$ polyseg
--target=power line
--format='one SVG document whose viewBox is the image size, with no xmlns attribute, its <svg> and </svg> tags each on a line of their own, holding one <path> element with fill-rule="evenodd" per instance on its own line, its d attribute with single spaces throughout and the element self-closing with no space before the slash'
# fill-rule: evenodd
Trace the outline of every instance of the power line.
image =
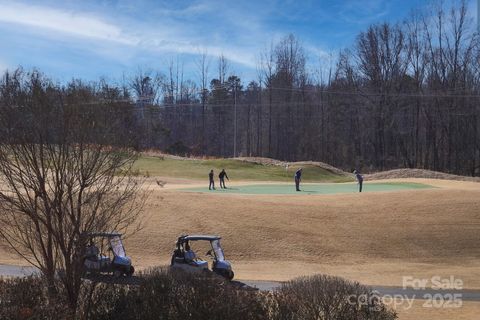
<svg viewBox="0 0 480 320">
<path fill-rule="evenodd" d="M 250 118 L 255 119 L 259 118 L 266 119 L 299 119 L 303 120 L 308 119 L 330 119 L 332 114 L 338 114 L 338 111 L 327 112 L 326 115 L 320 116 L 319 115 L 299 114 L 296 112 L 292 112 L 289 114 L 284 115 L 280 114 L 267 114 L 264 109 L 260 114 L 254 110 Z M 145 110 L 143 110 L 144 116 L 160 116 L 166 118 L 173 118 L 179 116 L 184 116 L 194 118 L 198 118 L 202 115 L 173 108 L 172 106 L 168 112 L 165 108 L 160 108 Z M 234 112 L 227 112 L 224 110 L 220 111 L 206 110 L 205 113 L 208 117 L 232 116 L 233 118 Z M 130 106 L 130 109 L 114 110 L 116 114 L 122 113 L 125 115 L 135 115 L 133 113 L 142 111 L 135 106 Z M 471 117 L 474 113 L 457 113 L 449 113 L 450 116 L 458 116 Z M 406 109 L 410 106 L 404 106 L 400 109 Z M 403 121 L 405 118 L 398 118 L 398 121 Z M 90 110 L 91 114 L 96 112 L 94 110 Z M 399 111 L 399 108 L 393 111 Z"/>
<path fill-rule="evenodd" d="M 329 90 L 313 88 L 288 88 L 272 87 L 268 87 L 263 89 L 262 88 L 262 92 L 267 92 L 270 90 L 278 91 L 297 92 L 305 93 L 306 92 L 313 92 L 319 94 L 347 95 L 369 96 L 380 97 L 418 97 L 441 98 L 449 97 L 456 98 L 480 98 L 480 94 L 466 94 L 444 93 L 373 93 L 358 91 L 341 91 Z M 215 91 L 209 91 L 211 93 Z"/>
<path fill-rule="evenodd" d="M 294 92 L 303 93 L 314 93 L 318 95 L 326 94 L 331 95 L 359 96 L 362 97 L 383 97 L 387 98 L 391 97 L 396 98 L 400 98 L 404 97 L 409 98 L 465 98 L 480 99 L 480 94 L 459 94 L 446 92 L 444 93 L 415 93 L 399 92 L 395 93 L 389 92 L 381 93 L 377 93 L 357 91 L 349 91 L 327 90 L 319 88 L 292 88 L 269 87 L 259 90 L 261 94 L 270 91 L 277 91 Z M 103 103 L 121 102 L 132 103 L 143 103 L 148 104 L 152 97 L 141 96 L 135 102 L 131 99 L 123 99 L 107 100 Z M 216 86 L 222 88 L 234 88 L 235 85 L 228 84 Z M 231 101 L 235 98 L 226 98 L 228 99 L 216 100 L 215 102 Z M 163 96 L 164 98 L 169 97 L 175 98 L 177 96 L 168 94 Z M 205 93 L 201 90 L 192 92 L 192 93 L 201 94 Z M 208 91 L 209 95 L 215 92 L 215 90 Z M 183 104 L 179 104 L 173 103 L 174 106 L 185 105 Z M 98 102 L 91 102 L 83 104 L 94 104 Z M 249 91 L 243 91 L 244 94 Z M 450 90 L 458 90 L 458 88 Z"/>
</svg>

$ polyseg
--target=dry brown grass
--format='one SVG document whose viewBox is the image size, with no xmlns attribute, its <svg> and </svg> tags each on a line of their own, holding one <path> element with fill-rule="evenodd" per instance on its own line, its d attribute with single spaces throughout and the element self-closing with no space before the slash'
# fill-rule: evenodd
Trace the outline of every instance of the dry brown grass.
<svg viewBox="0 0 480 320">
<path fill-rule="evenodd" d="M 480 188 L 477 183 L 430 180 L 414 180 L 437 185 L 438 189 L 374 193 L 307 196 L 280 196 L 186 193 L 176 190 L 176 184 L 167 184 L 165 188 L 153 187 L 146 208 L 144 229 L 126 240 L 127 251 L 133 258 L 136 265 L 144 267 L 168 263 L 176 239 L 180 234 L 211 233 L 223 236 L 223 243 L 227 256 L 233 263 L 238 278 L 255 279 L 286 280 L 296 276 L 321 272 L 341 276 L 368 284 L 385 285 L 401 285 L 402 276 L 430 277 L 434 275 L 455 276 L 464 279 L 466 288 L 480 288 Z M 0 254 L 0 263 L 22 263 L 15 256 Z"/>
<path fill-rule="evenodd" d="M 480 182 L 480 177 L 472 177 L 455 175 L 446 173 L 428 170 L 422 169 L 397 169 L 393 170 L 385 171 L 365 175 L 365 180 L 372 180 L 395 179 L 415 178 L 434 179 L 453 180 L 458 181 L 465 181 Z"/>
<path fill-rule="evenodd" d="M 282 280 L 301 275 L 322 272 L 344 276 L 370 284 L 401 285 L 401 276 L 406 275 L 420 276 L 437 275 L 453 275 L 464 278 L 466 287 L 480 288 L 480 251 L 478 234 L 480 230 L 480 191 L 477 184 L 463 182 L 425 181 L 442 187 L 438 189 L 377 193 L 307 196 L 268 196 L 193 194 L 170 189 L 156 189 L 151 195 L 146 212 L 148 220 L 144 230 L 127 240 L 129 252 L 141 266 L 148 266 L 168 261 L 176 237 L 181 234 L 210 233 L 222 235 L 227 257 L 233 261 L 238 276 L 244 278 Z"/>
<path fill-rule="evenodd" d="M 260 157 L 237 157 L 236 160 L 240 160 L 246 162 L 260 164 L 265 165 L 269 165 L 285 167 L 287 166 L 292 167 L 306 166 L 310 166 L 322 168 L 333 173 L 343 176 L 352 175 L 349 173 L 323 162 L 313 161 L 308 161 L 290 162 L 282 161 L 270 158 Z"/>
<path fill-rule="evenodd" d="M 462 176 L 424 169 L 413 169 L 403 168 L 365 174 L 364 177 L 366 181 L 370 181 L 390 179 L 407 179 L 411 178 L 430 179 L 437 179 L 459 181 L 465 181 L 480 182 L 480 177 L 474 177 Z M 322 168 L 328 171 L 341 176 L 352 176 L 352 172 L 347 172 L 323 162 L 313 161 L 288 162 L 270 158 L 260 157 L 236 157 L 231 159 L 243 161 L 243 162 L 259 164 L 267 166 L 291 167 L 310 166 Z M 167 154 L 153 150 L 141 153 L 146 156 L 158 157 L 163 159 L 184 160 L 195 160 L 218 159 L 221 158 L 209 157 L 184 157 Z"/>
<path fill-rule="evenodd" d="M 463 279 L 465 288 L 480 288 L 480 184 L 472 182 L 416 179 L 402 179 L 402 181 L 427 183 L 439 188 L 408 191 L 354 194 L 269 196 L 255 195 L 187 193 L 176 189 L 198 184 L 198 181 L 172 180 L 163 189 L 153 184 L 146 208 L 144 229 L 126 240 L 127 251 L 139 268 L 168 263 L 176 239 L 180 234 L 213 233 L 223 236 L 223 245 L 228 259 L 232 261 L 237 277 L 241 279 L 287 280 L 297 276 L 319 273 L 323 273 L 340 276 L 367 284 L 401 286 L 403 276 L 429 278 L 435 275 L 447 277 L 451 275 Z M 465 303 L 465 307 L 459 310 L 444 310 L 424 309 L 416 303 L 416 308 L 410 311 L 400 310 L 400 319 L 447 319 L 452 317 L 466 319 L 480 311 L 479 303 Z M 0 246 L 0 263 L 25 264 L 13 255 L 5 254 L 5 247 Z"/>
</svg>

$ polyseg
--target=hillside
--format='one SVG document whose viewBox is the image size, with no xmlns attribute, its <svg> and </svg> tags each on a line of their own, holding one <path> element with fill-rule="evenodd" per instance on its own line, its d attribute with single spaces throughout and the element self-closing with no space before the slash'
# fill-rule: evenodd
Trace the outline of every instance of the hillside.
<svg viewBox="0 0 480 320">
<path fill-rule="evenodd" d="M 305 182 L 344 182 L 353 181 L 353 176 L 331 166 L 325 164 L 310 162 L 305 162 L 291 163 L 286 168 L 286 163 L 280 162 L 281 164 L 273 164 L 274 160 L 268 159 L 271 163 L 267 163 L 267 159 L 259 160 L 261 158 L 211 159 L 205 159 L 185 158 L 162 154 L 146 153 L 141 156 L 135 165 L 135 167 L 141 174 L 149 176 L 182 178 L 186 179 L 203 180 L 207 178 L 210 170 L 213 169 L 217 175 L 222 168 L 226 170 L 229 177 L 237 181 L 241 180 L 262 181 L 291 181 L 296 170 L 302 166 L 304 173 L 303 177 Z"/>
<path fill-rule="evenodd" d="M 144 152 L 135 166 L 142 174 L 152 176 L 181 178 L 190 179 L 205 179 L 209 171 L 213 169 L 217 172 L 223 168 L 227 170 L 228 175 L 237 180 L 268 181 L 291 181 L 294 173 L 300 167 L 304 168 L 304 182 L 346 182 L 354 180 L 353 174 L 322 162 L 310 161 L 288 162 L 269 158 L 259 157 L 215 158 L 188 158 L 156 152 Z M 422 169 L 409 169 L 403 168 L 367 174 L 363 174 L 366 181 L 390 179 L 401 179 L 410 178 L 435 179 L 480 182 L 480 177 L 469 177 Z"/>
<path fill-rule="evenodd" d="M 394 179 L 415 178 L 434 179 L 465 181 L 480 182 L 480 177 L 472 177 L 455 175 L 446 173 L 428 170 L 420 169 L 397 169 L 393 170 L 385 171 L 365 175 L 365 180 L 371 180 Z"/>
</svg>

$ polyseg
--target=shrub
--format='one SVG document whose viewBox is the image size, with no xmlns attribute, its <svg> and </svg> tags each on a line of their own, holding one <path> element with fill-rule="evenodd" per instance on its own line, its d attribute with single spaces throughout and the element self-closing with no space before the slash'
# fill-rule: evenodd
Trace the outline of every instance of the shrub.
<svg viewBox="0 0 480 320">
<path fill-rule="evenodd" d="M 67 301 L 63 298 L 65 296 L 60 285 L 57 289 L 57 294 L 53 295 L 47 294 L 47 285 L 42 278 L 34 276 L 29 277 L 6 279 L 0 279 L 0 318 L 5 320 L 14 319 L 68 319 L 72 319 L 72 312 L 69 310 Z"/>
<path fill-rule="evenodd" d="M 142 274 L 142 284 L 138 286 L 123 286 L 112 284 L 100 284 L 96 286 L 92 299 L 96 302 L 90 306 L 90 310 L 84 312 L 88 319 L 173 319 L 230 319 L 234 320 L 257 319 L 267 319 L 262 296 L 256 292 L 241 290 L 209 273 L 193 274 L 166 269 L 156 268 Z"/>
<path fill-rule="evenodd" d="M 183 156 L 187 156 L 192 153 L 192 150 L 181 141 L 176 141 L 176 142 L 169 146 L 166 150 L 167 153 L 174 155 Z"/>
<path fill-rule="evenodd" d="M 114 280 L 107 277 L 111 283 L 84 281 L 81 288 L 75 315 L 69 310 L 62 285 L 57 283 L 57 295 L 49 295 L 44 281 L 39 277 L 31 277 L 11 279 L 0 279 L 0 319 L 87 319 L 91 320 L 102 319 L 152 319 L 159 320 L 202 319 L 259 320 L 356 319 L 388 320 L 397 318 L 395 313 L 386 309 L 380 301 L 372 299 L 370 305 L 350 304 L 348 298 L 352 295 L 370 294 L 368 288 L 339 278 L 320 275 L 299 278 L 283 284 L 276 292 L 265 292 L 240 289 L 229 282 L 207 272 L 195 274 L 172 270 L 168 268 L 155 268 L 142 273 L 137 277 Z"/>
<path fill-rule="evenodd" d="M 282 285 L 280 289 L 274 293 L 275 307 L 274 318 L 280 320 L 287 319 L 291 320 L 316 319 L 339 319 L 346 320 L 353 319 L 357 320 L 368 319 L 388 320 L 397 318 L 395 312 L 387 310 L 381 302 L 373 296 L 368 288 L 356 283 L 352 282 L 336 277 L 321 275 L 313 275 L 315 276 L 297 278 Z M 369 305 L 360 305 L 356 299 L 351 297 L 360 297 L 363 296 L 368 296 Z"/>
</svg>

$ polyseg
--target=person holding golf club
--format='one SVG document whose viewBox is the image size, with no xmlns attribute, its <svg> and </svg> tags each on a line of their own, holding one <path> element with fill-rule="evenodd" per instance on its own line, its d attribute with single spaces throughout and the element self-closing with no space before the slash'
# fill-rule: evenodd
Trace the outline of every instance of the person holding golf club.
<svg viewBox="0 0 480 320">
<path fill-rule="evenodd" d="M 300 184 L 302 172 L 302 168 L 299 168 L 296 172 L 294 177 L 295 181 L 296 191 L 301 191 L 300 188 Z"/>
<path fill-rule="evenodd" d="M 220 185 L 221 188 L 225 188 L 226 190 L 225 181 L 225 177 L 228 181 L 229 179 L 226 173 L 225 169 L 222 169 L 222 170 L 219 175 L 219 179 Z"/>
<path fill-rule="evenodd" d="M 360 173 L 359 171 L 355 170 L 353 172 L 355 176 L 359 186 L 359 192 L 362 192 L 363 181 L 363 177 Z"/>
<path fill-rule="evenodd" d="M 214 191 L 215 190 L 214 179 L 214 170 L 212 169 L 209 174 L 209 190 L 212 190 L 212 187 Z"/>
</svg>

